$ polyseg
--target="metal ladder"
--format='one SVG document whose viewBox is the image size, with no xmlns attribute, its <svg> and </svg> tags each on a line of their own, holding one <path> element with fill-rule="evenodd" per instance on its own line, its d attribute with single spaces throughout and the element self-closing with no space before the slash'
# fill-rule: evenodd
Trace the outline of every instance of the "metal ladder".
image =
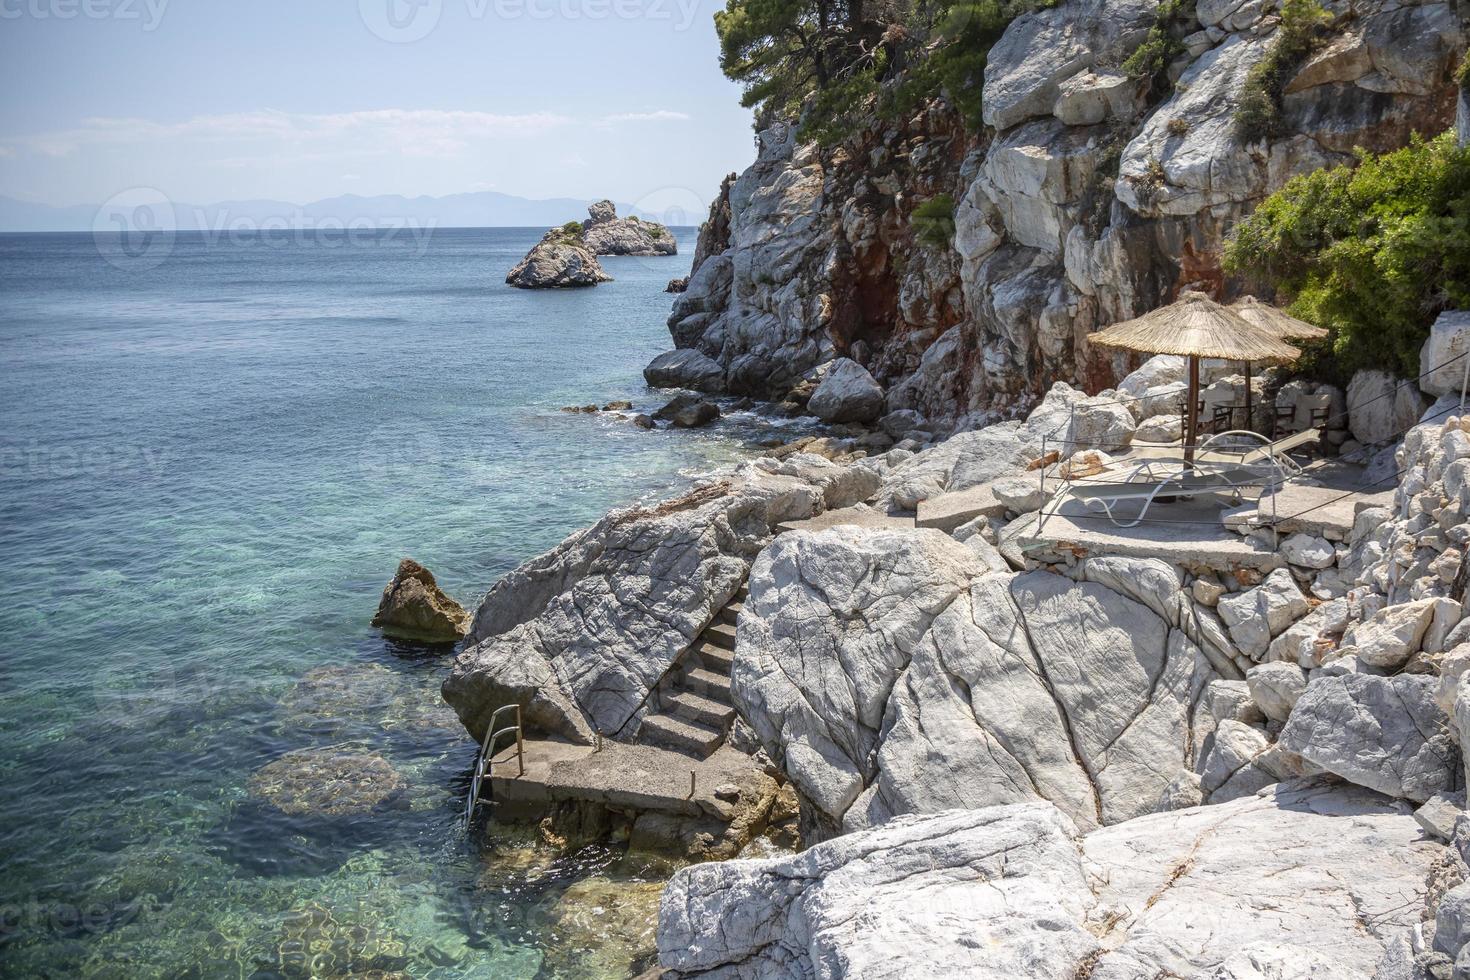
<svg viewBox="0 0 1470 980">
<path fill-rule="evenodd" d="M 516 759 L 518 766 L 518 777 L 524 775 L 524 752 L 521 707 L 518 703 L 499 707 L 492 713 L 476 763 L 465 809 L 464 825 L 467 830 L 473 819 L 476 807 L 481 801 L 481 787 L 484 780 L 492 775 L 496 742 L 501 735 L 514 733 L 516 740 Z M 496 728 L 500 715 L 513 710 L 515 717 L 514 723 L 503 728 Z"/>
</svg>

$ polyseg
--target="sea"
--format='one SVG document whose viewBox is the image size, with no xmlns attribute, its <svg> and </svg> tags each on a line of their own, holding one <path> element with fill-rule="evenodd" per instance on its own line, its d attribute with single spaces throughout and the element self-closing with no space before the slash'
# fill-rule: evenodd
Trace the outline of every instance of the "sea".
<svg viewBox="0 0 1470 980">
<path fill-rule="evenodd" d="M 626 977 L 648 967 L 659 888 L 674 866 L 602 845 L 562 854 L 540 845 L 533 832 L 493 827 L 466 834 L 459 822 L 475 747 L 438 694 L 454 649 L 396 644 L 368 626 L 382 590 L 402 556 L 428 565 L 446 591 L 470 609 L 501 575 L 614 507 L 664 496 L 753 455 L 757 441 L 788 434 L 782 424 L 739 409 L 706 431 L 641 430 L 626 412 L 569 413 L 563 407 L 626 401 L 647 412 L 668 397 L 645 387 L 641 367 L 669 344 L 667 280 L 687 274 L 695 232 L 679 228 L 680 257 L 605 259 L 612 282 L 580 291 L 520 291 L 504 285 L 505 272 L 539 239 L 540 229 L 307 232 L 0 235 L 0 544 L 6 583 L 0 614 L 0 977 Z M 395 805 L 349 820 L 280 812 L 262 797 L 251 776 L 292 751 L 321 745 L 383 756 L 405 783 Z"/>
</svg>

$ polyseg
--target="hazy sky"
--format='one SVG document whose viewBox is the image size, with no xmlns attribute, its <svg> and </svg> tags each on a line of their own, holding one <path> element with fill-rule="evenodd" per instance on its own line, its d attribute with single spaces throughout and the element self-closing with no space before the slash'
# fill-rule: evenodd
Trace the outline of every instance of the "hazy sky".
<svg viewBox="0 0 1470 980">
<path fill-rule="evenodd" d="M 433 195 L 490 189 L 528 197 L 610 197 L 659 209 L 672 200 L 709 199 L 723 174 L 745 167 L 753 155 L 749 113 L 738 106 L 739 91 L 719 73 L 712 16 L 717 0 L 0 0 L 0 194 L 55 205 L 95 203 L 136 187 L 156 188 L 177 202 L 270 198 L 300 203 L 343 193 Z"/>
</svg>

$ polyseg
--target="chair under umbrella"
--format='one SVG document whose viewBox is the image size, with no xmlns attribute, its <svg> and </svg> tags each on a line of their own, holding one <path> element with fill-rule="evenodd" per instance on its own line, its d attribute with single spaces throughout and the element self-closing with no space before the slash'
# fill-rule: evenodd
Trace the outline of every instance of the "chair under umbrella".
<svg viewBox="0 0 1470 980">
<path fill-rule="evenodd" d="M 1320 340 L 1329 336 L 1327 330 L 1295 317 L 1270 304 L 1262 302 L 1253 296 L 1245 296 L 1231 304 L 1229 308 L 1251 323 L 1280 340 Z M 1247 361 L 1245 365 L 1246 393 L 1245 407 L 1247 420 L 1252 420 L 1252 409 L 1251 362 Z"/>
<path fill-rule="evenodd" d="M 1279 364 L 1294 361 L 1300 356 L 1300 351 L 1255 325 L 1239 313 L 1213 301 L 1205 293 L 1185 291 L 1175 303 L 1154 310 L 1136 319 L 1113 325 L 1089 336 L 1089 342 L 1102 347 L 1146 353 L 1182 356 L 1188 359 L 1189 366 L 1184 457 L 1186 463 L 1193 464 L 1198 431 L 1199 363 L 1201 358 Z"/>
</svg>

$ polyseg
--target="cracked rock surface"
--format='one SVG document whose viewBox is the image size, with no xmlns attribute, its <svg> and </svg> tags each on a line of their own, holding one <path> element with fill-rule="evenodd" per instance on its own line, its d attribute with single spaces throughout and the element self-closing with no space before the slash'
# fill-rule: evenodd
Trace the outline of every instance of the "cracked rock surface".
<svg viewBox="0 0 1470 980">
<path fill-rule="evenodd" d="M 1076 977 L 1111 980 L 1167 976 L 1253 979 L 1272 977 L 1369 978 L 1418 921 L 1430 869 L 1442 848 L 1422 839 L 1409 809 L 1362 788 L 1297 782 L 1230 803 L 1148 816 L 1078 837 L 1072 821 L 1048 803 L 1027 803 L 896 819 L 880 828 L 844 836 L 790 857 L 693 866 L 678 873 L 665 891 L 660 908 L 660 962 L 675 978 L 967 978 L 971 980 Z"/>
<path fill-rule="evenodd" d="M 1048 799 L 1084 829 L 1129 819 L 1158 809 L 1170 784 L 1196 762 L 1194 707 L 1216 672 L 1194 639 L 1180 600 L 1178 572 L 1158 561 L 1110 559 L 1089 563 L 1083 582 L 1048 572 L 994 573 L 969 549 L 938 531 L 887 531 L 845 527 L 783 535 L 754 563 L 731 683 L 736 705 L 806 800 L 826 833 L 874 826 L 900 814 Z"/>
</svg>

